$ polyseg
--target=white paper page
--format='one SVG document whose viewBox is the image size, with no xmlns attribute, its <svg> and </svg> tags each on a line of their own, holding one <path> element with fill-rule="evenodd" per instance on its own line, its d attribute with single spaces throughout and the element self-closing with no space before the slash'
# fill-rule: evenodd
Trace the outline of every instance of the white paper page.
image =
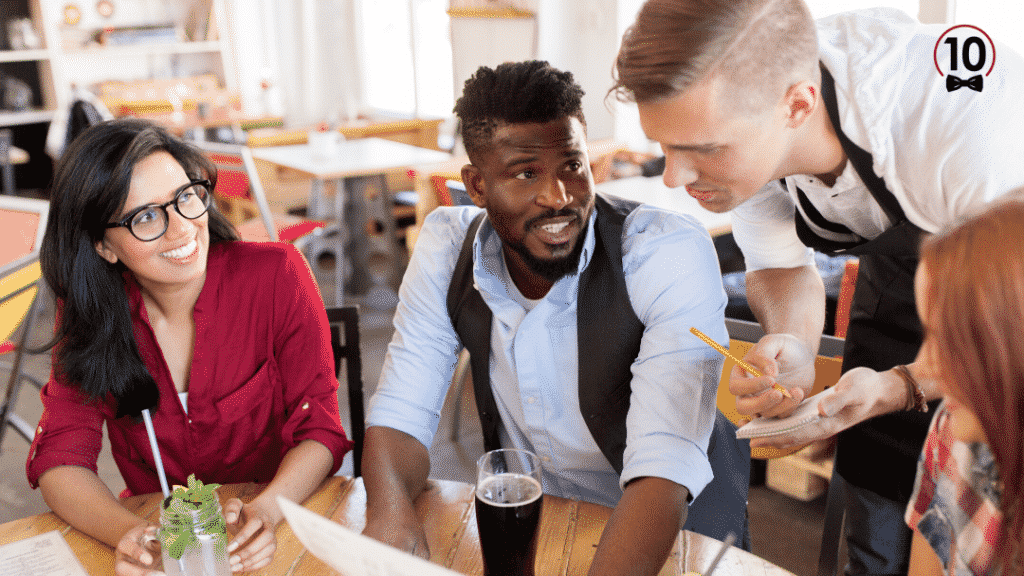
<svg viewBox="0 0 1024 576">
<path fill-rule="evenodd" d="M 84 569 L 70 547 L 58 531 L 54 530 L 46 533 L 0 547 L 0 574 L 7 576 L 88 576 Z"/>
<path fill-rule="evenodd" d="M 277 500 L 284 516 L 295 535 L 309 552 L 339 572 L 349 576 L 462 576 L 457 573 L 357 533 L 279 496 Z"/>
<path fill-rule="evenodd" d="M 795 411 L 785 418 L 771 417 L 756 418 L 747 424 L 739 428 L 736 433 L 737 437 L 743 439 L 765 437 L 782 434 L 792 431 L 802 426 L 819 420 L 818 405 L 825 396 L 831 393 L 831 390 L 827 390 L 805 399 Z"/>
</svg>

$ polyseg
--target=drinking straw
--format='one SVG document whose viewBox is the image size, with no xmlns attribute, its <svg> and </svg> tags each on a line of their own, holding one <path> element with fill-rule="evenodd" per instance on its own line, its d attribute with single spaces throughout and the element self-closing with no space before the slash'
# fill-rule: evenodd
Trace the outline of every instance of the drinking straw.
<svg viewBox="0 0 1024 576">
<path fill-rule="evenodd" d="M 170 496 L 170 492 L 162 462 L 149 409 L 143 409 L 142 414 L 151 448 L 154 458 L 163 495 L 165 499 Z M 181 574 L 186 574 L 184 558 L 179 558 L 177 561 Z"/>
<path fill-rule="evenodd" d="M 732 354 L 726 349 L 695 327 L 691 327 L 690 331 L 723 355 L 728 358 L 733 360 L 741 367 L 749 373 L 756 377 L 763 376 L 761 372 L 748 363 Z M 792 399 L 791 395 L 786 389 L 776 382 L 772 382 L 772 387 L 780 391 L 786 397 Z"/>
<path fill-rule="evenodd" d="M 703 576 L 710 576 L 728 549 L 735 542 L 736 538 L 735 534 L 733 532 L 729 532 L 723 542 L 723 544 L 707 569 L 704 571 Z"/>
<path fill-rule="evenodd" d="M 142 414 L 144 422 L 157 469 L 162 491 L 164 498 L 169 496 L 170 492 L 163 466 L 150 414 L 149 409 L 143 409 Z"/>
</svg>

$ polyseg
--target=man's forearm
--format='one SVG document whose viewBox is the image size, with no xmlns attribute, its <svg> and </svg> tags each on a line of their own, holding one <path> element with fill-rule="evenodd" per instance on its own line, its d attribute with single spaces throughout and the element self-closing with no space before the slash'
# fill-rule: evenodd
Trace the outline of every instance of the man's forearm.
<svg viewBox="0 0 1024 576">
<path fill-rule="evenodd" d="M 630 482 L 607 524 L 601 537 L 595 557 L 589 571 L 590 576 L 631 574 L 652 575 L 660 571 L 669 555 L 680 528 L 686 517 L 688 490 L 684 487 L 666 479 L 654 477 L 641 477 Z"/>
<path fill-rule="evenodd" d="M 746 273 L 746 287 L 748 302 L 754 314 L 767 334 L 782 333 L 790 334 L 805 342 L 813 353 L 817 353 L 825 319 L 825 296 L 823 283 L 817 270 L 813 265 L 795 268 L 777 269 L 767 269 Z"/>
<path fill-rule="evenodd" d="M 373 426 L 367 430 L 362 464 L 364 484 L 367 492 L 367 523 L 363 534 L 400 549 L 430 559 L 424 530 L 415 512 L 414 500 L 424 490 L 430 466 L 428 451 L 419 441 L 409 435 L 387 427 Z"/>
<path fill-rule="evenodd" d="M 367 493 L 368 509 L 394 506 L 396 498 L 408 499 L 410 503 L 424 489 L 430 466 L 428 454 L 425 447 L 417 440 L 409 435 L 391 428 L 376 426 L 369 428 L 366 433 L 362 464 L 364 473 L 364 481 Z"/>
</svg>

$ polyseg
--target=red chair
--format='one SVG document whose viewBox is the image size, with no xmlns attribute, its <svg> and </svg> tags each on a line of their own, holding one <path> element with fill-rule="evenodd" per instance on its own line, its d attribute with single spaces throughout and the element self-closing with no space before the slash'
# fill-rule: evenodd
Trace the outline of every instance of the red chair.
<svg viewBox="0 0 1024 576">
<path fill-rule="evenodd" d="M 213 194 L 218 207 L 236 227 L 243 241 L 281 241 L 295 244 L 301 249 L 313 238 L 325 233 L 325 222 L 282 213 L 273 213 L 270 208 L 250 150 L 247 146 L 209 142 L 194 143 L 204 151 L 217 168 L 218 172 L 217 184 Z"/>
</svg>

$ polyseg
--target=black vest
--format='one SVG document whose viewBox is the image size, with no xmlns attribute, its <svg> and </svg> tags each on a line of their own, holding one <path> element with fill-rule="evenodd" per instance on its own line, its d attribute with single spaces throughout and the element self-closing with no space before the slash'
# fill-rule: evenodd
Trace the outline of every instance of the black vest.
<svg viewBox="0 0 1024 576">
<path fill-rule="evenodd" d="M 626 435 L 626 416 L 629 410 L 632 374 L 630 368 L 639 354 L 644 327 L 633 311 L 622 270 L 622 229 L 625 218 L 639 204 L 598 193 L 595 199 L 597 213 L 594 253 L 580 279 L 577 299 L 578 379 L 580 408 L 588 428 L 600 449 L 617 473 L 622 474 Z M 731 532 L 738 535 L 740 547 L 750 550 L 746 508 L 750 468 L 749 442 L 735 439 L 735 426 L 717 410 L 707 454 L 715 478 L 691 504 L 684 529 L 722 540 Z M 500 448 L 498 412 L 489 380 L 492 313 L 473 284 L 473 241 L 486 213 L 481 213 L 470 225 L 455 268 L 447 296 L 447 308 L 454 327 L 463 345 L 469 350 L 474 391 L 483 431 L 485 451 Z"/>
<path fill-rule="evenodd" d="M 617 473 L 622 472 L 626 435 L 625 421 L 629 406 L 631 373 L 630 367 L 638 355 L 644 326 L 636 316 L 630 303 L 622 269 L 621 238 L 624 219 L 639 203 L 597 194 L 595 200 L 597 210 L 595 244 L 591 261 L 580 277 L 577 320 L 578 342 L 587 344 L 578 348 L 580 407 L 586 423 L 596 442 Z M 457 334 L 470 353 L 472 379 L 483 430 L 485 451 L 500 448 L 498 412 L 489 380 L 491 323 L 493 315 L 473 285 L 472 243 L 486 213 L 481 213 L 470 226 L 454 271 L 447 298 L 447 308 Z"/>
</svg>

